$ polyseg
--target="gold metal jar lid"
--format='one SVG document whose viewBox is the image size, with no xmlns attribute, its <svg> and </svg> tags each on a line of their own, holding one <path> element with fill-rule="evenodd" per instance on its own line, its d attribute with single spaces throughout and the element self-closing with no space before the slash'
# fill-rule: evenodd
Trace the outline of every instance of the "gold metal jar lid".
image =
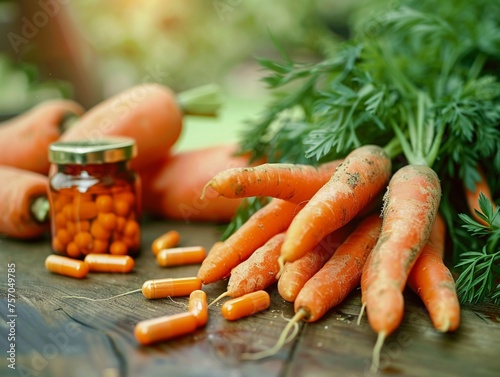
<svg viewBox="0 0 500 377">
<path fill-rule="evenodd" d="M 111 163 L 129 160 L 137 155 L 137 147 L 134 139 L 122 137 L 111 137 L 100 140 L 90 140 L 68 141 L 55 142 L 49 145 L 49 162 L 56 164 L 74 164 L 81 165 L 94 164 Z"/>
</svg>

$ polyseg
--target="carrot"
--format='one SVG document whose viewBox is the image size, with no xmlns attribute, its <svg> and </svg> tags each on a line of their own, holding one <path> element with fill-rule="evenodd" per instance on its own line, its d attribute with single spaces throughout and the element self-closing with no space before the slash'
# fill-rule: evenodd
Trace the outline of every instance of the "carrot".
<svg viewBox="0 0 500 377">
<path fill-rule="evenodd" d="M 247 157 L 233 155 L 237 152 L 237 145 L 229 144 L 182 152 L 165 157 L 163 161 L 139 172 L 143 183 L 143 201 L 144 211 L 156 217 L 188 221 L 214 221 L 225 222 L 230 221 L 240 204 L 240 200 L 234 200 L 216 196 L 215 191 L 206 190 L 206 198 L 200 199 L 203 187 L 214 175 L 225 169 L 236 167 L 249 166 Z"/>
<path fill-rule="evenodd" d="M 398 327 L 403 317 L 404 308 L 403 291 L 405 287 L 408 275 L 422 249 L 429 237 L 437 215 L 441 193 L 440 182 L 435 172 L 429 167 L 418 165 L 406 165 L 398 170 L 392 177 L 386 192 L 383 213 L 383 224 L 381 234 L 367 265 L 365 270 L 362 284 L 363 298 L 366 302 L 366 309 L 370 326 L 379 335 L 374 349 L 372 369 L 377 370 L 380 351 L 386 337 Z"/>
<path fill-rule="evenodd" d="M 123 91 L 103 101 L 90 109 L 69 129 L 61 137 L 60 141 L 89 140 L 101 140 L 107 136 L 126 136 L 135 139 L 139 155 L 130 163 L 134 169 L 138 170 L 158 161 L 175 144 L 182 130 L 182 111 L 179 106 L 174 93 L 168 88 L 159 84 L 141 84 Z"/>
<path fill-rule="evenodd" d="M 450 271 L 443 262 L 446 228 L 442 217 L 438 215 L 429 239 L 427 243 L 424 247 L 410 273 L 407 282 L 408 286 L 421 297 L 430 315 L 433 325 L 437 330 L 442 332 L 453 331 L 457 329 L 460 321 L 460 306 L 456 291 L 455 282 Z"/>
<path fill-rule="evenodd" d="M 48 158 L 48 149 L 49 145 L 60 137 L 63 130 L 63 124 L 65 119 L 69 116 L 79 116 L 85 111 L 80 105 L 73 101 L 69 100 L 56 99 L 42 102 L 26 112 L 16 117 L 6 121 L 0 124 L 0 165 L 10 166 L 46 175 L 48 173 L 50 165 Z"/>
<path fill-rule="evenodd" d="M 480 217 L 476 211 L 480 211 L 478 201 L 481 192 L 492 204 L 493 202 L 491 191 L 487 180 L 483 170 L 480 166 L 477 169 L 480 178 L 475 184 L 475 186 L 473 190 L 467 187 L 464 188 L 466 201 L 467 205 L 472 216 L 477 221 L 481 224 L 486 226 L 488 225 L 485 220 Z"/>
<path fill-rule="evenodd" d="M 309 251 L 302 257 L 292 262 L 286 263 L 277 284 L 278 290 L 282 298 L 289 302 L 293 302 L 302 288 L 313 275 L 318 272 L 352 231 L 353 228 L 350 223 L 343 227 L 329 234 L 317 245 L 313 249 Z"/>
<path fill-rule="evenodd" d="M 280 249 L 285 236 L 284 231 L 274 236 L 263 245 L 252 253 L 249 258 L 239 264 L 231 270 L 231 274 L 227 286 L 227 290 L 216 298 L 210 305 L 212 305 L 222 298 L 228 296 L 234 298 L 242 296 L 249 293 L 265 289 L 277 281 L 277 274 L 279 271 L 279 266 L 277 262 L 280 253 Z"/>
<path fill-rule="evenodd" d="M 292 164 L 268 163 L 253 167 L 248 167 L 228 169 L 221 172 L 209 181 L 205 186 L 203 192 L 209 187 L 213 189 L 219 194 L 227 198 L 239 198 L 259 196 L 272 197 L 299 203 L 310 199 L 331 177 L 342 160 L 336 160 L 324 164 L 317 168 L 310 165 Z"/>
<path fill-rule="evenodd" d="M 49 229 L 47 220 L 49 207 L 47 197 L 48 189 L 48 178 L 43 175 L 14 167 L 0 166 L 0 234 L 15 238 L 24 239 L 30 239 L 40 237 Z"/>
<path fill-rule="evenodd" d="M 369 254 L 376 243 L 380 232 L 382 221 L 378 215 L 371 215 L 363 220 L 337 249 L 326 263 L 301 289 L 294 303 L 295 314 L 284 329 L 276 344 L 270 349 L 253 354 L 244 354 L 245 359 L 259 359 L 276 353 L 285 342 L 290 328 L 300 321 L 314 322 L 323 317 L 328 310 L 342 302 L 349 293 L 359 285 L 364 264 Z"/>
<path fill-rule="evenodd" d="M 348 223 L 356 215 L 383 189 L 389 179 L 391 172 L 391 163 L 390 159 L 382 148 L 372 145 L 368 145 L 357 148 L 348 155 L 331 178 L 311 199 L 293 220 L 288 230 L 283 244 L 280 259 L 280 267 L 286 261 L 294 261 L 302 256 L 328 234 Z"/>
<path fill-rule="evenodd" d="M 295 215 L 300 209 L 301 205 L 277 199 L 273 199 L 272 201 L 255 213 L 235 232 L 221 244 L 213 248 L 203 262 L 198 272 L 198 276 L 204 284 L 213 283 L 229 275 L 232 269 L 245 260 L 258 248 L 265 244 L 267 241 L 277 234 L 285 231 Z"/>
</svg>

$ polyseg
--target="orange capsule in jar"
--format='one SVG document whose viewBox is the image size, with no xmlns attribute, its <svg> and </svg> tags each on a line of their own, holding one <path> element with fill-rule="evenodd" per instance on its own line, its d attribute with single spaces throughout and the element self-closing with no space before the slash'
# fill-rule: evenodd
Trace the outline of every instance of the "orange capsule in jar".
<svg viewBox="0 0 500 377">
<path fill-rule="evenodd" d="M 265 290 L 260 290 L 226 301 L 221 308 L 221 312 L 224 318 L 228 320 L 235 320 L 255 314 L 266 309 L 270 306 L 270 296 Z"/>
<path fill-rule="evenodd" d="M 200 279 L 196 277 L 187 277 L 183 278 L 169 278 L 149 280 L 144 283 L 142 287 L 142 292 L 145 297 L 149 299 L 155 299 L 171 297 L 189 296 L 193 291 L 201 289 L 202 284 Z"/>
<path fill-rule="evenodd" d="M 131 272 L 135 264 L 134 259 L 127 255 L 94 254 L 87 254 L 83 261 L 88 264 L 89 271 L 94 272 L 126 273 Z"/>
<path fill-rule="evenodd" d="M 156 257 L 158 264 L 163 267 L 191 264 L 201 263 L 205 259 L 206 255 L 206 251 L 204 247 L 200 246 L 194 246 L 190 247 L 184 247 L 165 249 L 159 251 Z"/>
<path fill-rule="evenodd" d="M 193 314 L 189 312 L 184 312 L 176 314 L 169 315 L 142 321 L 136 324 L 134 331 L 135 337 L 140 344 L 144 345 L 148 345 L 162 341 L 168 340 L 194 332 L 197 327 L 197 320 Z"/>
<path fill-rule="evenodd" d="M 49 198 L 51 205 L 51 232 L 53 249 L 62 254 L 67 254 L 67 243 L 74 242 L 71 248 L 72 254 L 76 254 L 75 244 L 83 254 L 96 253 L 111 253 L 113 244 L 113 253 L 119 255 L 136 254 L 140 249 L 140 244 L 137 240 L 140 229 L 138 212 L 135 205 L 129 204 L 137 201 L 140 196 L 140 177 L 131 170 L 129 162 L 137 153 L 134 139 L 119 137 L 110 137 L 98 140 L 58 141 L 51 144 L 49 148 L 49 159 L 55 168 L 52 169 L 49 181 Z M 114 235 L 119 225 L 125 228 L 125 224 L 119 224 L 118 215 L 136 221 L 127 227 L 127 232 L 133 235 L 133 247 L 121 241 L 122 235 L 114 239 Z M 66 237 L 57 237 L 57 231 L 65 228 L 71 237 L 71 241 Z M 60 252 L 61 244 L 65 245 L 65 252 Z M 115 241 L 122 242 L 116 246 Z"/>
<path fill-rule="evenodd" d="M 56 274 L 72 277 L 80 279 L 85 277 L 88 272 L 88 266 L 85 262 L 71 258 L 63 256 L 55 255 L 49 255 L 45 261 L 45 265 L 46 269 Z"/>
</svg>

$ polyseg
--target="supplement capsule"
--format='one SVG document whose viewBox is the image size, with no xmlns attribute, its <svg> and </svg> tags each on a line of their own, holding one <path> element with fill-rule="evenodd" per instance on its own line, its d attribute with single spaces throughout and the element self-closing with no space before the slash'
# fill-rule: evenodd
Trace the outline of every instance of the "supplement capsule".
<svg viewBox="0 0 500 377">
<path fill-rule="evenodd" d="M 142 287 L 142 292 L 145 297 L 149 299 L 156 299 L 160 298 L 186 296 L 190 295 L 193 291 L 201 289 L 202 284 L 201 280 L 196 277 L 188 277 L 186 278 L 170 278 L 149 280 L 144 283 Z"/>
<path fill-rule="evenodd" d="M 165 316 L 139 322 L 135 327 L 134 334 L 138 342 L 143 345 L 148 345 L 153 343 L 170 339 L 176 337 L 194 332 L 197 327 L 197 319 L 191 312 L 184 312 L 176 314 Z"/>
<path fill-rule="evenodd" d="M 223 317 L 230 321 L 249 316 L 263 310 L 267 309 L 270 305 L 270 296 L 265 290 L 259 290 L 227 301 L 222 305 L 221 310 Z"/>
<path fill-rule="evenodd" d="M 55 255 L 49 255 L 45 261 L 45 265 L 46 269 L 54 273 L 67 276 L 81 279 L 87 275 L 88 271 L 88 266 L 85 262 L 78 260 L 66 257 Z"/>
<path fill-rule="evenodd" d="M 90 253 L 83 259 L 88 265 L 89 271 L 96 272 L 128 273 L 132 270 L 135 264 L 134 259 L 127 255 L 91 254 Z"/>
<path fill-rule="evenodd" d="M 158 264 L 162 267 L 201 263 L 205 259 L 206 255 L 206 251 L 204 247 L 200 246 L 195 246 L 193 247 L 186 247 L 163 249 L 159 251 L 156 257 Z"/>
<path fill-rule="evenodd" d="M 173 248 L 177 246 L 180 240 L 180 235 L 176 230 L 171 230 L 162 235 L 154 240 L 152 244 L 152 250 L 153 254 L 157 255 L 159 251 L 164 249 Z"/>
<path fill-rule="evenodd" d="M 202 290 L 195 290 L 190 294 L 189 298 L 188 311 L 193 314 L 197 321 L 198 327 L 204 326 L 207 322 L 208 318 L 208 308 L 207 297 L 206 293 Z"/>
</svg>

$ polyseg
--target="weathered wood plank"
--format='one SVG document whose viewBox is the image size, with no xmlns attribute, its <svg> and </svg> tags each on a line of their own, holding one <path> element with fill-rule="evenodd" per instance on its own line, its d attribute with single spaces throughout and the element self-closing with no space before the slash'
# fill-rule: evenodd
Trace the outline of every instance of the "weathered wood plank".
<svg viewBox="0 0 500 377">
<path fill-rule="evenodd" d="M 7 263 L 16 263 L 16 362 L 18 375 L 49 376 L 232 376 L 332 376 L 355 377 L 367 376 L 375 336 L 364 317 L 359 326 L 355 323 L 359 312 L 359 292 L 353 293 L 343 304 L 332 310 L 320 321 L 310 324 L 300 323 L 301 329 L 296 339 L 271 358 L 258 361 L 240 361 L 240 353 L 257 351 L 273 345 L 286 323 L 285 318 L 293 317 L 293 305 L 282 300 L 274 286 L 269 289 L 272 299 L 271 308 L 255 316 L 234 322 L 227 321 L 220 315 L 220 303 L 210 307 L 208 325 L 190 335 L 149 347 L 139 346 L 133 335 L 133 327 L 140 320 L 183 311 L 187 308 L 187 298 L 148 300 L 139 292 L 106 301 L 95 302 L 62 297 L 68 295 L 84 296 L 97 299 L 108 297 L 141 287 L 144 281 L 155 278 L 194 276 L 199 266 L 160 268 L 148 248 L 155 237 L 170 229 L 180 230 L 183 245 L 202 245 L 209 248 L 219 235 L 220 228 L 212 225 L 150 221 L 144 227 L 143 249 L 132 274 L 89 274 L 86 279 L 77 280 L 52 274 L 45 270 L 43 263 L 50 250 L 48 239 L 30 243 L 0 239 L 0 311 L 2 318 L 0 333 L 3 355 L 8 329 L 6 322 Z M 500 371 L 499 307 L 491 305 L 463 307 L 461 328 L 455 334 L 440 334 L 433 330 L 425 309 L 414 294 L 406 292 L 406 313 L 402 326 L 387 339 L 382 354 L 382 376 L 498 376 Z M 225 281 L 203 287 L 212 300 L 225 290 Z M 13 376 L 5 358 L 0 358 L 0 376 Z"/>
</svg>

